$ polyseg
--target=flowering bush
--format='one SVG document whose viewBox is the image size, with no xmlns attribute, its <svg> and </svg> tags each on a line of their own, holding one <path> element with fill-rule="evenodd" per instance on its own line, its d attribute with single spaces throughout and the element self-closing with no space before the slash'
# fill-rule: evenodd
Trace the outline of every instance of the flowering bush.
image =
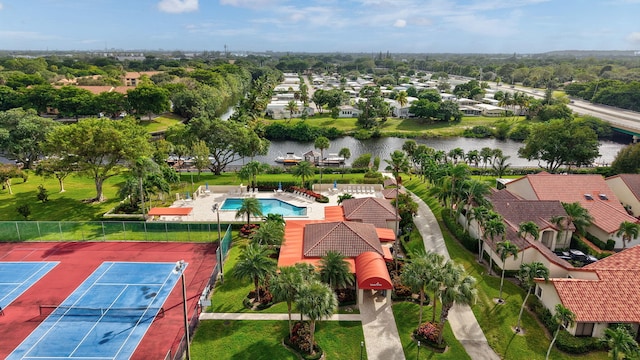
<svg viewBox="0 0 640 360">
<path fill-rule="evenodd" d="M 243 236 L 248 236 L 256 230 L 259 226 L 259 224 L 245 224 L 241 227 L 240 231 Z"/>
<path fill-rule="evenodd" d="M 314 341 L 314 349 L 316 353 L 315 356 L 310 356 L 311 352 L 310 341 L 311 334 L 310 330 L 310 326 L 308 322 L 296 322 L 293 327 L 292 332 L 292 337 L 285 340 L 286 344 L 293 348 L 300 353 L 304 359 L 318 359 L 322 357 L 322 349 Z"/>
<path fill-rule="evenodd" d="M 414 335 L 417 339 L 421 340 L 425 340 L 433 344 L 437 343 L 440 332 L 436 323 L 427 322 L 422 324 L 415 330 Z"/>
</svg>

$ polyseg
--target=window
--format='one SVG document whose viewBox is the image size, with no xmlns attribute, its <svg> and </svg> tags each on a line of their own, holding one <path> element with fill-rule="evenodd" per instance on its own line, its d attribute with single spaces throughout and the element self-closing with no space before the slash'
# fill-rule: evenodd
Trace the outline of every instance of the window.
<svg viewBox="0 0 640 360">
<path fill-rule="evenodd" d="M 592 336 L 595 323 L 579 323 L 581 322 L 577 323 L 576 328 L 575 336 L 579 336 L 590 337 Z"/>
<path fill-rule="evenodd" d="M 542 288 L 540 286 L 536 285 L 535 293 L 538 298 L 541 298 L 542 294 Z"/>
</svg>

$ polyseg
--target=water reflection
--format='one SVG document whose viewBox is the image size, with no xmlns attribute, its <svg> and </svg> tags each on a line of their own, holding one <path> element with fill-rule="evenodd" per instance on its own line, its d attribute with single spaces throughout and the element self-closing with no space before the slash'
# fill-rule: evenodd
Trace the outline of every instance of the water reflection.
<svg viewBox="0 0 640 360">
<path fill-rule="evenodd" d="M 512 156 L 509 160 L 512 166 L 538 166 L 537 160 L 531 162 L 518 157 L 517 151 L 523 144 L 512 140 L 480 139 L 455 137 L 457 138 L 443 138 L 413 139 L 419 144 L 424 144 L 439 150 L 448 151 L 455 148 L 461 148 L 466 152 L 473 150 L 479 150 L 485 147 L 501 149 L 504 155 Z M 349 148 L 351 152 L 351 158 L 347 161 L 347 165 L 359 156 L 366 153 L 370 153 L 383 159 L 389 158 L 389 154 L 395 150 L 401 150 L 402 146 L 407 139 L 391 137 L 363 140 L 358 140 L 352 137 L 343 137 L 331 141 L 330 149 L 324 151 L 325 156 L 330 153 L 337 153 L 343 148 Z M 313 142 L 304 143 L 292 141 L 273 141 L 266 156 L 257 156 L 256 160 L 275 165 L 274 159 L 289 152 L 294 152 L 297 156 L 314 149 Z M 618 153 L 626 144 L 610 141 L 601 141 L 599 150 L 601 155 L 596 161 L 597 164 L 610 164 Z M 233 164 L 242 164 L 241 160 Z"/>
</svg>

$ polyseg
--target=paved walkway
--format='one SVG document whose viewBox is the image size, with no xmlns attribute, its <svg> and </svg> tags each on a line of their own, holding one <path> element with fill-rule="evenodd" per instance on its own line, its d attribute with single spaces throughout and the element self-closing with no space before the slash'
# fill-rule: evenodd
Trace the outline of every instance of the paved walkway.
<svg viewBox="0 0 640 360">
<path fill-rule="evenodd" d="M 362 325 L 368 360 L 404 360 L 405 357 L 392 310 L 391 304 L 385 300 L 382 296 L 373 296 L 370 291 L 364 291 L 364 302 L 360 307 L 360 311 L 362 318 Z"/>
<path fill-rule="evenodd" d="M 276 313 L 203 313 L 200 314 L 200 320 L 277 320 L 281 320 L 288 321 L 288 314 Z M 321 320 L 336 321 L 361 321 L 362 317 L 361 314 L 333 314 L 330 318 Z M 291 319 L 295 321 L 299 319 L 299 313 L 294 313 Z"/>
<path fill-rule="evenodd" d="M 490 346 L 469 306 L 456 304 L 450 311 L 448 320 L 456 338 L 463 346 L 470 357 L 474 360 L 499 360 L 500 358 Z M 414 222 L 416 226 L 423 238 L 425 249 L 431 251 L 444 255 L 446 259 L 450 259 L 438 222 L 430 208 L 416 195 L 412 194 L 412 198 L 418 205 L 418 213 L 414 218 Z"/>
</svg>

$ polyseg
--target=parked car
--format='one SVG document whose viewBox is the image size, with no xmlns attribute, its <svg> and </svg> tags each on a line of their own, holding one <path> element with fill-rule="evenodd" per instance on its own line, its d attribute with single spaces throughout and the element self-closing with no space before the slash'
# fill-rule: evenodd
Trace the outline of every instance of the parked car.
<svg viewBox="0 0 640 360">
<path fill-rule="evenodd" d="M 572 260 L 572 258 L 569 252 L 567 251 L 554 251 L 555 254 L 561 259 L 568 261 Z"/>
<path fill-rule="evenodd" d="M 576 249 L 569 249 L 569 253 L 572 260 L 578 261 L 584 264 L 590 264 L 597 261 L 598 260 L 597 258 L 593 256 Z"/>
</svg>

